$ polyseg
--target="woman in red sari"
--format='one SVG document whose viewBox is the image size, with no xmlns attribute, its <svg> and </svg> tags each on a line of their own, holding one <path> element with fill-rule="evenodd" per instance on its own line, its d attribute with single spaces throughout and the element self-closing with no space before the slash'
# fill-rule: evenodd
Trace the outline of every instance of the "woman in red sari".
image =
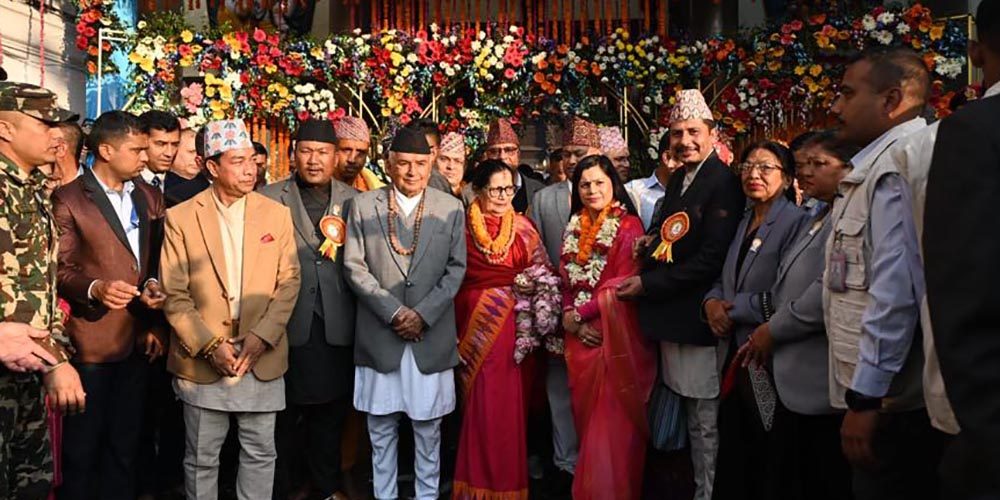
<svg viewBox="0 0 1000 500">
<path fill-rule="evenodd" d="M 640 498 L 648 434 L 646 403 L 654 381 L 656 366 L 653 347 L 642 336 L 637 323 L 635 304 L 617 299 L 616 288 L 626 278 L 637 274 L 639 266 L 632 256 L 633 245 L 643 234 L 643 227 L 610 160 L 603 156 L 589 156 L 579 162 L 572 178 L 572 216 L 565 232 L 561 262 L 563 282 L 565 349 L 574 418 L 579 439 L 579 455 L 571 494 L 575 500 L 598 499 L 636 499 Z"/>
<path fill-rule="evenodd" d="M 520 360 L 538 344 L 538 340 L 518 330 L 516 306 L 520 297 L 523 304 L 531 304 L 531 299 L 525 299 L 536 287 L 515 284 L 515 278 L 527 269 L 547 274 L 553 281 L 558 280 L 546 266 L 546 256 L 538 234 L 530 220 L 515 213 L 512 204 L 515 188 L 511 171 L 503 162 L 492 160 L 479 164 L 471 180 L 477 198 L 469 207 L 466 224 L 468 263 L 463 285 L 455 299 L 461 366 L 456 370 L 463 413 L 452 498 L 474 500 L 511 500 L 528 498 L 528 485 L 525 401 Z M 550 322 L 554 325 L 558 320 L 559 306 L 557 297 L 552 300 Z"/>
</svg>

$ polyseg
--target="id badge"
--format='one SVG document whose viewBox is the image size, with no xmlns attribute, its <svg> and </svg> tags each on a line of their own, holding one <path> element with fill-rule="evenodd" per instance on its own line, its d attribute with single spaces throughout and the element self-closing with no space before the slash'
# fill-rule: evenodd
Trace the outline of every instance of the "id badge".
<svg viewBox="0 0 1000 500">
<path fill-rule="evenodd" d="M 830 259 L 828 271 L 828 287 L 831 291 L 841 293 L 847 291 L 846 283 L 847 263 L 846 254 L 839 248 L 833 250 Z"/>
</svg>

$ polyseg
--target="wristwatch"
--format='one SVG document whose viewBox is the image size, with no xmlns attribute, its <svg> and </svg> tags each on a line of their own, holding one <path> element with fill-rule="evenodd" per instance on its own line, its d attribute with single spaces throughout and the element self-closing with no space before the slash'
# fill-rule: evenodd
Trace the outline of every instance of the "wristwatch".
<svg viewBox="0 0 1000 500">
<path fill-rule="evenodd" d="M 859 412 L 864 411 L 880 410 L 882 407 L 882 397 L 872 397 L 861 394 L 848 388 L 845 395 L 845 402 L 850 410 Z"/>
</svg>

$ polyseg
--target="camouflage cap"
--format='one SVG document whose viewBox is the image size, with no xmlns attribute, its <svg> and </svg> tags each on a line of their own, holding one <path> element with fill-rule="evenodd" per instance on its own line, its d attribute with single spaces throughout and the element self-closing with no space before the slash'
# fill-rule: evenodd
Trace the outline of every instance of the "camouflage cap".
<svg viewBox="0 0 1000 500">
<path fill-rule="evenodd" d="M 56 95 L 50 90 L 31 84 L 16 82 L 0 82 L 0 111 L 15 111 L 20 112 L 48 123 L 59 123 L 78 120 L 79 115 L 58 107 L 56 101 Z"/>
</svg>

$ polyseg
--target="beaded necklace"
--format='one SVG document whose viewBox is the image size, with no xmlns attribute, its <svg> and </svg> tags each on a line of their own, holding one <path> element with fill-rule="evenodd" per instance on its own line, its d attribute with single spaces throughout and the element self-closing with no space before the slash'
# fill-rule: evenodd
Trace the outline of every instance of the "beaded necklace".
<svg viewBox="0 0 1000 500">
<path fill-rule="evenodd" d="M 412 242 L 409 248 L 403 248 L 398 238 L 395 222 L 399 209 L 396 202 L 395 194 L 390 187 L 388 190 L 388 227 L 391 247 L 396 253 L 402 256 L 411 256 L 415 251 L 418 243 L 424 211 L 426 198 L 426 192 L 422 197 L 416 209 L 416 216 L 414 226 Z"/>
</svg>

